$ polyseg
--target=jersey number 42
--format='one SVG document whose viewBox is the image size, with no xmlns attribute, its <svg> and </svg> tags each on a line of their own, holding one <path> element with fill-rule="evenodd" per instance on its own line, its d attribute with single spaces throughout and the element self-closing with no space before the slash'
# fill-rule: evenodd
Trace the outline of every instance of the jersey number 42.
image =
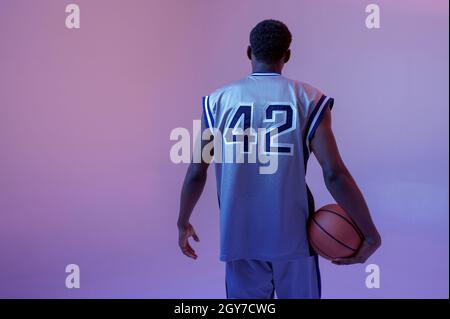
<svg viewBox="0 0 450 319">
<path fill-rule="evenodd" d="M 293 155 L 293 145 L 289 143 L 277 143 L 279 137 L 295 130 L 296 128 L 296 109 L 290 104 L 274 103 L 267 105 L 263 110 L 263 116 L 262 123 L 254 123 L 254 112 L 262 109 L 257 109 L 252 105 L 245 104 L 238 106 L 232 114 L 225 127 L 224 136 L 225 143 L 243 143 L 243 149 L 244 153 L 248 153 L 252 145 L 256 146 L 258 134 L 257 133 L 258 129 L 264 129 L 264 152 L 270 154 Z M 260 127 L 255 127 L 257 125 Z"/>
</svg>

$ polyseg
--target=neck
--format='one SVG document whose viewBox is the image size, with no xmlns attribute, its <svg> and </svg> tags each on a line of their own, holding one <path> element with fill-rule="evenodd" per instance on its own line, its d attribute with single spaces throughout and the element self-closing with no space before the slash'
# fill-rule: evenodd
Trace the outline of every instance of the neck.
<svg viewBox="0 0 450 319">
<path fill-rule="evenodd" d="M 253 63 L 255 64 L 252 64 L 252 72 L 255 73 L 277 73 L 281 74 L 283 66 L 282 67 L 281 63 L 273 64 L 257 63 Z"/>
</svg>

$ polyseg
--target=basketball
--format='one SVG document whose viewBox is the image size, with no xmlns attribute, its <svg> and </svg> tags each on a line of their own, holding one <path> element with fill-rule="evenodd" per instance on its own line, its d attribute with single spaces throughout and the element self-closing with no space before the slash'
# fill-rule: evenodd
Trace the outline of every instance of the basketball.
<svg viewBox="0 0 450 319">
<path fill-rule="evenodd" d="M 343 258 L 350 257 L 356 253 L 360 246 L 363 240 L 361 232 L 348 214 L 337 204 L 330 204 L 324 206 L 310 216 L 308 223 L 308 235 L 309 241 L 314 250 L 321 256 L 329 260 L 337 258 Z"/>
</svg>

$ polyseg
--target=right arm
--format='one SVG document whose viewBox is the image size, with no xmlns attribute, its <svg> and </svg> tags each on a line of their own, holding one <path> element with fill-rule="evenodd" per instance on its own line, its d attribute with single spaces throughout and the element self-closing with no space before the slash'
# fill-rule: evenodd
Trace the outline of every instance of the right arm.
<svg viewBox="0 0 450 319">
<path fill-rule="evenodd" d="M 343 258 L 332 261 L 337 264 L 343 264 L 364 263 L 367 259 L 381 244 L 381 238 L 371 218 L 369 210 L 362 194 L 353 178 L 344 163 L 340 155 L 331 127 L 331 113 L 329 109 L 326 109 L 320 124 L 317 129 L 311 142 L 311 149 L 318 160 L 322 168 L 324 180 L 327 188 L 337 203 L 349 214 L 364 236 L 363 244 L 355 256 L 348 258 Z"/>
</svg>

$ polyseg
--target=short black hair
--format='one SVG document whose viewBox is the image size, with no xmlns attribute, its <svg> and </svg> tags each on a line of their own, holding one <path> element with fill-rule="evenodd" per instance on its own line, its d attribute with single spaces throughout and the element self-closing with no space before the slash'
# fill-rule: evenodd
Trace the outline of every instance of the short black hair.
<svg viewBox="0 0 450 319">
<path fill-rule="evenodd" d="M 289 49 L 292 39 L 292 35 L 288 28 L 283 22 L 271 19 L 260 21 L 251 31 L 250 34 L 250 46 L 254 55 L 258 61 L 271 64 L 275 63 L 281 60 L 286 51 Z"/>
</svg>

